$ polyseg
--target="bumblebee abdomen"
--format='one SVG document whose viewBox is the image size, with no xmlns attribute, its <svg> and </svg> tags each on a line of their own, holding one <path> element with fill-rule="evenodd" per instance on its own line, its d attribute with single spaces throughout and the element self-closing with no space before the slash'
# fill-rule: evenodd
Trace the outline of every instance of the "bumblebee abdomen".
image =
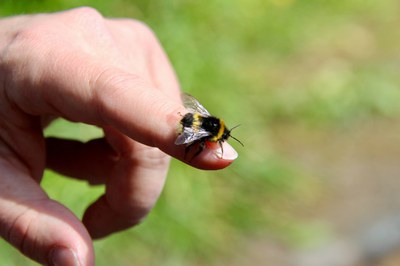
<svg viewBox="0 0 400 266">
<path fill-rule="evenodd" d="M 180 122 L 183 127 L 191 127 L 193 125 L 194 117 L 192 113 L 189 113 L 185 114 L 181 120 L 181 122 Z"/>
<path fill-rule="evenodd" d="M 203 121 L 203 117 L 199 114 L 195 113 L 188 113 L 184 115 L 184 116 L 181 120 L 181 122 L 180 122 L 183 128 L 191 128 L 195 131 L 198 131 L 202 126 Z"/>
</svg>

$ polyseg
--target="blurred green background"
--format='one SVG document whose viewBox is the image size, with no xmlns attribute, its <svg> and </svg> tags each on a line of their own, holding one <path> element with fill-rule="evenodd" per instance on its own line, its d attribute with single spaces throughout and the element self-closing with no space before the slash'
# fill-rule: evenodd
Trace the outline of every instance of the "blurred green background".
<svg viewBox="0 0 400 266">
<path fill-rule="evenodd" d="M 349 135 L 356 141 L 359 137 L 358 133 L 377 128 L 377 124 L 385 129 L 371 134 L 384 138 L 398 121 L 400 109 L 400 56 L 399 47 L 400 3 L 394 0 L 380 1 L 263 0 L 175 1 L 150 0 L 80 1 L 55 0 L 43 1 L 3 0 L 0 5 L 0 15 L 5 16 L 29 13 L 57 11 L 85 5 L 98 9 L 104 16 L 134 18 L 146 22 L 156 33 L 175 67 L 183 89 L 194 95 L 212 113 L 224 119 L 230 127 L 242 124 L 233 134 L 245 144 L 244 148 L 233 141 L 229 142 L 239 151 L 239 159 L 226 170 L 212 172 L 193 169 L 180 162 L 173 161 L 165 188 L 157 205 L 144 223 L 135 228 L 95 242 L 97 265 L 224 265 L 244 262 L 261 265 L 279 265 L 268 263 L 264 248 L 271 250 L 270 241 L 280 252 L 318 246 L 335 237 L 335 226 L 330 223 L 329 215 L 318 215 L 335 192 L 329 177 L 335 177 L 332 163 L 318 164 L 319 151 L 323 152 L 325 147 L 335 150 L 324 157 L 328 163 L 340 157 L 343 149 L 355 142 L 345 137 Z M 60 201 L 81 217 L 85 208 L 103 192 L 103 187 L 91 187 L 84 182 L 69 179 L 47 171 L 42 185 L 51 197 Z M 89 126 L 58 120 L 47 129 L 45 134 L 85 140 L 101 136 L 101 130 Z M 0 245 L 1 265 L 37 265 L 20 255 L 3 241 Z"/>
</svg>

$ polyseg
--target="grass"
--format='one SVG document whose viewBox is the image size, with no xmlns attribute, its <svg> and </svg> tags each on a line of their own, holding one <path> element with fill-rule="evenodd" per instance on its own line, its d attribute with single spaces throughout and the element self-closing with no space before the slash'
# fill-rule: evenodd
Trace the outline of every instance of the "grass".
<svg viewBox="0 0 400 266">
<path fill-rule="evenodd" d="M 341 127 L 351 125 L 356 121 L 378 117 L 397 117 L 400 110 L 400 97 L 397 52 L 400 37 L 397 30 L 399 4 L 395 1 L 315 1 L 277 0 L 223 1 L 130 1 L 126 0 L 106 1 L 16 1 L 4 0 L 0 11 L 1 15 L 54 11 L 84 5 L 94 6 L 106 16 L 135 18 L 143 20 L 153 28 L 167 52 L 177 72 L 183 89 L 194 95 L 213 113 L 224 118 L 230 126 L 241 124 L 234 135 L 245 143 L 245 149 L 236 144 L 240 155 L 239 160 L 226 170 L 214 172 L 203 172 L 173 161 L 167 184 L 158 204 L 145 222 L 138 227 L 100 241 L 95 242 L 98 265 L 129 265 L 133 263 L 140 265 L 192 265 L 213 264 L 241 249 L 245 239 L 264 234 L 297 245 L 302 245 L 324 233 L 321 226 L 302 216 L 301 211 L 313 206 L 324 191 L 320 181 L 289 161 L 275 150 L 270 137 L 273 128 L 282 124 L 304 124 L 316 127 Z M 71 180 L 47 171 L 42 184 L 50 196 L 61 201 L 80 217 L 86 206 L 102 193 L 102 187 L 92 188 L 83 182 Z M 102 135 L 100 131 L 91 127 L 60 121 L 48 128 L 47 134 L 65 137 L 76 137 L 85 140 Z M 0 256 L 7 265 L 29 265 L 29 263 L 4 243 L 0 243 Z"/>
</svg>

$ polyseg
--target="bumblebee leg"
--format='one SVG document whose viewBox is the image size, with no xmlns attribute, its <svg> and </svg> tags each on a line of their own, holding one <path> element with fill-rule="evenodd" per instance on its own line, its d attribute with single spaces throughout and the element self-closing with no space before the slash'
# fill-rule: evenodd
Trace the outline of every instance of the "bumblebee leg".
<svg viewBox="0 0 400 266">
<path fill-rule="evenodd" d="M 218 141 L 219 145 L 221 149 L 221 155 L 220 159 L 224 158 L 223 157 L 223 144 L 222 146 L 223 142 L 224 141 Z"/>
</svg>

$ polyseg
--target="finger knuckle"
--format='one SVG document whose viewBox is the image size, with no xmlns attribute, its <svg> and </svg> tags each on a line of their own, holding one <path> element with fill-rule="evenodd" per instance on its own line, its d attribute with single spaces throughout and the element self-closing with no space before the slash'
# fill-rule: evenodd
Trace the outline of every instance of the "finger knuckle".
<svg viewBox="0 0 400 266">
<path fill-rule="evenodd" d="M 137 39 L 147 43 L 148 46 L 150 44 L 157 40 L 156 34 L 154 32 L 149 25 L 141 21 L 131 19 L 127 19 L 123 21 L 125 22 L 124 23 L 130 31 L 131 33 L 131 37 L 134 37 L 133 36 Z"/>
<path fill-rule="evenodd" d="M 78 21 L 82 21 L 86 20 L 93 21 L 99 20 L 103 20 L 104 18 L 100 12 L 96 9 L 91 7 L 85 6 L 81 7 L 80 7 L 72 9 L 67 13 L 70 15 Z"/>
<path fill-rule="evenodd" d="M 141 157 L 140 166 L 142 167 L 149 170 L 155 171 L 159 171 L 167 168 L 169 164 L 169 159 L 170 157 L 166 154 L 162 152 L 157 148 L 153 147 L 147 147 L 146 145 L 146 149 L 141 153 L 140 159 Z"/>
<path fill-rule="evenodd" d="M 146 196 L 141 193 L 140 197 L 136 197 L 133 199 L 128 200 L 125 198 L 117 202 L 111 201 L 109 202 L 110 206 L 121 218 L 132 226 L 141 223 L 148 215 L 152 209 L 155 203 L 156 199 L 152 196 Z"/>
<path fill-rule="evenodd" d="M 167 172 L 170 157 L 156 148 L 145 147 L 142 152 L 135 148 L 131 158 L 126 158 L 123 163 L 122 168 L 128 165 L 134 167 L 134 173 L 130 177 L 131 179 L 125 180 L 127 177 L 122 177 L 125 181 L 119 182 L 113 190 L 119 192 L 108 198 L 110 206 L 128 219 L 134 221 L 141 221 L 150 212 L 160 195 Z"/>
<path fill-rule="evenodd" d="M 8 51 L 8 54 L 13 54 L 15 48 L 18 55 L 20 54 L 28 48 L 31 50 L 37 50 L 37 48 L 43 46 L 46 40 L 46 36 L 45 31 L 42 26 L 32 23 L 32 24 L 21 29 L 16 32 L 13 36 L 9 43 L 7 51 Z"/>
<path fill-rule="evenodd" d="M 28 238 L 27 237 L 29 230 L 32 230 L 31 225 L 34 223 L 38 216 L 37 212 L 31 209 L 27 209 L 24 211 L 20 213 L 22 214 L 17 215 L 8 228 L 6 236 L 5 235 L 6 240 L 14 246 L 24 254 L 30 255 L 29 245 L 27 242 Z"/>
<path fill-rule="evenodd" d="M 129 89 L 133 86 L 145 86 L 146 83 L 144 79 L 137 75 L 132 74 L 119 71 L 113 68 L 108 68 L 101 71 L 100 70 L 98 75 L 94 75 L 93 79 L 89 81 L 90 90 L 92 103 L 96 110 L 96 113 L 100 121 L 107 123 L 111 122 L 109 116 L 110 113 L 116 108 L 116 104 L 123 102 L 127 94 Z"/>
</svg>

